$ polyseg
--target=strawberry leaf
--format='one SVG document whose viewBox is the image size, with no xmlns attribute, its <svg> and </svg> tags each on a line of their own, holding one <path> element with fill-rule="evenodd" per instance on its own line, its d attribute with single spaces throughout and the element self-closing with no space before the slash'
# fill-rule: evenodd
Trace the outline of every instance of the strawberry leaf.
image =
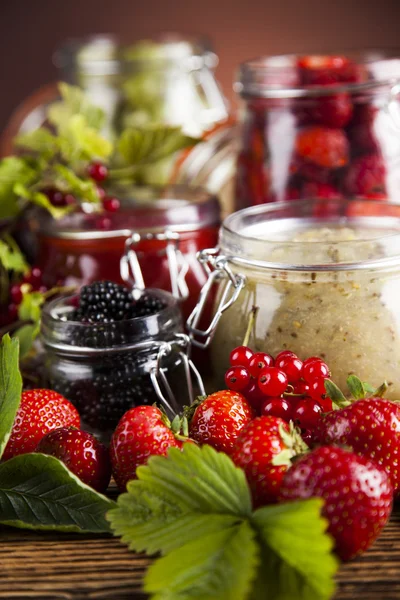
<svg viewBox="0 0 400 600">
<path fill-rule="evenodd" d="M 328 396 L 332 401 L 336 405 L 341 408 L 349 405 L 349 401 L 345 397 L 341 391 L 335 383 L 328 379 L 325 379 L 325 389 Z"/>
<path fill-rule="evenodd" d="M 0 465 L 0 523 L 19 528 L 83 533 L 84 532 L 101 533 L 109 531 L 109 525 L 105 519 L 105 512 L 116 504 L 113 501 L 96 492 L 71 473 L 64 464 L 54 457 L 41 454 L 25 454 L 14 457 Z"/>
<path fill-rule="evenodd" d="M 186 544 L 155 562 L 149 569 L 145 578 L 144 588 L 146 592 L 153 594 L 152 600 L 195 598 L 199 600 L 241 600 L 248 597 L 256 571 L 258 560 L 258 545 L 255 539 L 255 533 L 247 522 L 242 522 L 233 527 L 213 533 Z"/>
<path fill-rule="evenodd" d="M 22 380 L 19 369 L 19 344 L 17 339 L 11 339 L 7 333 L 2 338 L 0 348 L 0 459 L 9 439 L 12 428 L 20 403 L 22 388 Z"/>
<path fill-rule="evenodd" d="M 365 398 L 366 392 L 363 382 L 355 375 L 351 375 L 347 378 L 346 382 L 350 392 L 355 399 L 357 400 Z"/>
<path fill-rule="evenodd" d="M 259 580 L 261 579 L 255 587 L 263 590 L 262 594 L 253 595 L 254 600 L 268 597 L 269 600 L 283 600 L 287 598 L 296 598 L 296 600 L 328 600 L 334 592 L 333 576 L 337 569 L 338 561 L 332 556 L 333 540 L 325 534 L 327 522 L 320 514 L 323 502 L 319 499 L 311 499 L 306 501 L 292 502 L 258 509 L 251 519 L 259 533 L 264 549 L 263 555 L 264 559 L 260 567 Z"/>
<path fill-rule="evenodd" d="M 369 394 L 373 393 L 375 390 L 375 388 L 367 382 L 362 382 L 364 390 Z"/>
</svg>

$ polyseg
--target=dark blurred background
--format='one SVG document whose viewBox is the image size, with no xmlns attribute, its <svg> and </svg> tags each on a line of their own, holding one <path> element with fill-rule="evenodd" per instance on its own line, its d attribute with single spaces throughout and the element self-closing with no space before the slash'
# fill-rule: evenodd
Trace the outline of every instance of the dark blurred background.
<svg viewBox="0 0 400 600">
<path fill-rule="evenodd" d="M 52 63 L 52 53 L 65 39 L 100 32 L 120 33 L 124 40 L 135 40 L 164 30 L 207 34 L 213 41 L 220 58 L 218 77 L 227 96 L 233 101 L 232 82 L 235 69 L 239 62 L 257 55 L 293 52 L 313 52 L 366 47 L 400 47 L 399 34 L 400 0 L 333 0 L 327 1 L 313 0 L 77 0 L 0 0 L 0 130 L 4 127 L 10 114 L 27 95 L 40 85 L 57 78 L 57 73 Z"/>
</svg>

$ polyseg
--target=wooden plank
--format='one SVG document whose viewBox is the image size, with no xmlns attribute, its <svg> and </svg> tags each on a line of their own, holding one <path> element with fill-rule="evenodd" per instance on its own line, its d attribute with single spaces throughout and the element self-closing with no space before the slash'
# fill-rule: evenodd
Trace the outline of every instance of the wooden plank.
<svg viewBox="0 0 400 600">
<path fill-rule="evenodd" d="M 142 577 L 150 560 L 144 556 L 131 553 L 120 541 L 109 536 L 68 535 L 32 532 L 2 527 L 0 531 L 0 597 L 16 600 L 30 599 L 57 600 L 146 600 L 141 590 Z M 400 600 L 400 510 L 397 510 L 381 537 L 369 551 L 361 557 L 343 566 L 338 575 L 338 592 L 334 600 Z"/>
</svg>

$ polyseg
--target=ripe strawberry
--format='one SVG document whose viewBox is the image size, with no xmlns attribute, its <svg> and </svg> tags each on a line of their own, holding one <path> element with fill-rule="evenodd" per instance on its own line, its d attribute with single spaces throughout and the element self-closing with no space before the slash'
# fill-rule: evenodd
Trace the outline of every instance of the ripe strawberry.
<svg viewBox="0 0 400 600">
<path fill-rule="evenodd" d="M 306 99 L 304 106 L 300 105 L 297 110 L 299 118 L 302 124 L 318 124 L 336 128 L 343 128 L 348 124 L 352 116 L 353 110 L 353 105 L 348 94 L 343 93 L 320 97 L 313 99 Z"/>
<path fill-rule="evenodd" d="M 49 432 L 58 428 L 72 426 L 80 429 L 80 418 L 77 409 L 65 398 L 60 394 L 54 391 L 45 389 L 35 389 L 24 391 L 21 396 L 21 402 L 16 416 L 11 434 L 3 455 L 3 460 L 7 460 L 17 455 L 26 453 L 33 452 L 41 439 Z"/>
<path fill-rule="evenodd" d="M 99 492 L 103 492 L 107 489 L 111 475 L 111 464 L 107 448 L 89 433 L 70 427 L 63 427 L 54 430 L 45 435 L 41 440 L 36 448 L 36 452 L 42 453 L 54 456 L 64 463 L 72 473 L 74 473 L 79 479 Z"/>
<path fill-rule="evenodd" d="M 300 73 L 301 81 L 303 85 L 330 85 L 343 82 L 352 83 L 360 81 L 362 77 L 362 72 L 359 66 L 352 63 L 349 59 L 344 56 L 335 55 L 310 55 L 299 57 L 297 63 Z"/>
<path fill-rule="evenodd" d="M 369 460 L 334 446 L 326 446 L 318 448 L 298 459 L 284 476 L 280 491 L 280 500 L 306 499 L 312 497 L 322 497 L 325 502 L 322 512 L 329 522 L 328 530 L 335 540 L 337 553 L 342 560 L 348 560 L 366 550 L 378 536 L 390 516 L 393 500 L 392 486 L 386 473 Z"/>
<path fill-rule="evenodd" d="M 317 198 L 331 200 L 339 199 L 343 198 L 343 197 L 339 190 L 333 186 L 333 185 L 315 182 L 305 182 L 302 187 L 301 192 L 302 198 L 308 199 L 309 198 Z"/>
<path fill-rule="evenodd" d="M 228 390 L 223 390 L 210 395 L 198 405 L 190 421 L 189 430 L 189 434 L 191 438 L 201 444 L 207 444 L 213 447 L 217 450 L 231 454 L 235 442 L 239 434 L 243 429 L 255 416 L 254 410 L 246 399 L 241 393 Z"/>
<path fill-rule="evenodd" d="M 176 438 L 169 425 L 168 420 L 159 409 L 153 406 L 139 406 L 130 409 L 121 418 L 113 434 L 110 445 L 110 453 L 113 476 L 120 490 L 124 491 L 129 480 L 136 478 L 136 468 L 147 463 L 151 455 L 166 455 L 170 447 L 182 447 L 183 442 Z"/>
<path fill-rule="evenodd" d="M 344 166 L 348 163 L 349 151 L 349 146 L 347 138 L 343 130 L 320 126 L 311 126 L 301 130 L 298 134 L 296 141 L 296 151 L 299 156 L 308 161 L 321 167 L 336 169 Z"/>
<path fill-rule="evenodd" d="M 383 159 L 379 156 L 373 154 L 358 157 L 350 166 L 347 174 L 345 183 L 348 193 L 356 196 L 384 192 L 385 190 L 385 181 L 386 169 Z"/>
<path fill-rule="evenodd" d="M 324 416 L 320 421 L 316 430 L 316 434 L 320 442 L 324 444 L 335 444 L 347 446 L 354 452 L 359 455 L 368 457 L 385 470 L 390 478 L 396 496 L 400 494 L 400 406 L 396 403 L 380 398 L 369 398 L 356 401 L 348 407 L 334 411 Z"/>
<path fill-rule="evenodd" d="M 277 502 L 282 479 L 290 464 L 290 458 L 307 449 L 307 447 L 295 431 L 289 429 L 289 425 L 282 418 L 270 416 L 264 416 L 253 419 L 243 430 L 234 445 L 231 457 L 235 464 L 244 469 L 252 494 L 254 506 L 259 506 Z"/>
</svg>

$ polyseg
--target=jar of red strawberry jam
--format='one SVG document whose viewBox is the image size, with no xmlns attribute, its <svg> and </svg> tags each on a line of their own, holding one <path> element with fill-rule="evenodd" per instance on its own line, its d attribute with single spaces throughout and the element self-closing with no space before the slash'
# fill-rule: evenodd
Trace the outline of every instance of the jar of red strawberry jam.
<svg viewBox="0 0 400 600">
<path fill-rule="evenodd" d="M 221 229 L 218 249 L 204 250 L 199 257 L 209 273 L 209 279 L 201 294 L 198 305 L 187 322 L 194 344 L 209 346 L 213 368 L 220 386 L 229 363 L 230 351 L 243 343 L 252 307 L 257 305 L 258 311 L 248 344 L 253 350 L 276 356 L 281 350 L 290 350 L 303 360 L 311 356 L 321 357 L 330 367 L 333 380 L 345 391 L 347 376 L 355 374 L 377 388 L 385 379 L 388 384 L 387 397 L 398 400 L 400 392 L 400 206 L 385 202 L 365 200 L 301 200 L 246 208 L 231 215 L 225 220 Z M 216 288 L 217 292 L 213 318 L 204 326 L 198 322 L 209 291 Z"/>
<path fill-rule="evenodd" d="M 191 188 L 183 186 L 171 186 L 166 188 L 138 188 L 132 192 L 117 190 L 122 205 L 119 211 L 100 214 L 79 212 L 72 214 L 58 221 L 49 218 L 41 223 L 38 236 L 39 248 L 37 263 L 42 270 L 44 284 L 51 286 L 61 281 L 68 285 L 83 285 L 96 280 L 107 279 L 118 282 L 124 280 L 136 288 L 153 287 L 171 291 L 176 298 L 181 300 L 184 313 L 188 314 L 195 304 L 199 291 L 205 281 L 205 276 L 196 259 L 197 251 L 216 244 L 220 219 L 219 203 L 216 197 L 199 188 Z"/>
<path fill-rule="evenodd" d="M 400 59 L 397 53 L 373 51 L 364 53 L 329 56 L 301 56 L 291 55 L 256 59 L 242 64 L 235 88 L 244 100 L 242 119 L 241 150 L 239 155 L 236 187 L 237 208 L 269 202 L 319 197 L 327 200 L 348 197 L 362 197 L 400 202 L 400 105 L 398 99 L 400 88 L 395 84 L 400 78 Z"/>
<path fill-rule="evenodd" d="M 98 282 L 82 289 L 81 296 L 62 297 L 44 305 L 41 327 L 41 339 L 44 349 L 41 368 L 44 384 L 62 394 L 76 406 L 81 416 L 82 427 L 107 440 L 123 414 L 133 406 L 153 404 L 160 401 L 161 394 L 165 411 L 171 417 L 194 398 L 189 386 L 189 399 L 185 390 L 185 380 L 194 368 L 188 357 L 189 340 L 182 332 L 182 318 L 177 301 L 168 292 L 148 289 L 135 299 L 129 289 L 111 282 Z M 90 302 L 96 302 L 100 306 L 89 307 Z"/>
</svg>

